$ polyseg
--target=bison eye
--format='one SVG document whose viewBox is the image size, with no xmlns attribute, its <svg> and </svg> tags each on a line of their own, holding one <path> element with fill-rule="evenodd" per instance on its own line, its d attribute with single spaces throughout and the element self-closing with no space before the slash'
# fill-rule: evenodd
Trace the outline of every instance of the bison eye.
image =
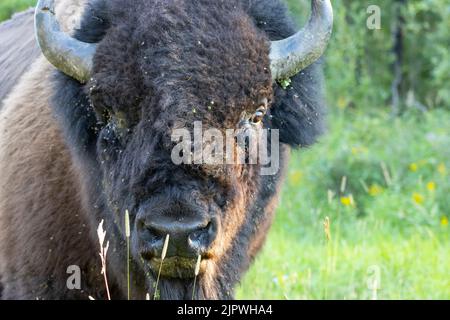
<svg viewBox="0 0 450 320">
<path fill-rule="evenodd" d="M 266 110 L 265 107 L 260 107 L 254 114 L 252 117 L 252 122 L 255 124 L 257 124 L 261 122 L 266 114 Z"/>
<path fill-rule="evenodd" d="M 258 124 L 262 121 L 266 114 L 267 112 L 268 102 L 269 101 L 265 98 L 260 101 L 258 109 L 255 112 L 252 116 L 251 120 L 254 124 Z"/>
</svg>

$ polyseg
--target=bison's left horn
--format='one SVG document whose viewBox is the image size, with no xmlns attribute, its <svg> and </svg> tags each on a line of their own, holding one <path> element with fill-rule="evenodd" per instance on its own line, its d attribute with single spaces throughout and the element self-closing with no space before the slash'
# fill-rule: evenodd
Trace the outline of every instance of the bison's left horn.
<svg viewBox="0 0 450 320">
<path fill-rule="evenodd" d="M 333 12 L 330 0 L 311 0 L 312 13 L 308 23 L 304 28 L 292 36 L 282 40 L 272 42 L 270 55 L 272 77 L 275 81 L 289 78 L 295 75 L 321 57 L 325 50 L 329 41 L 331 35 L 333 23 Z"/>
<path fill-rule="evenodd" d="M 91 74 L 93 59 L 96 49 L 96 45 L 79 41 L 62 32 L 55 16 L 55 7 L 54 0 L 39 0 L 36 8 L 35 17 L 35 30 L 38 43 L 44 55 L 51 64 L 64 73 L 82 83 L 86 83 L 89 79 Z"/>
</svg>

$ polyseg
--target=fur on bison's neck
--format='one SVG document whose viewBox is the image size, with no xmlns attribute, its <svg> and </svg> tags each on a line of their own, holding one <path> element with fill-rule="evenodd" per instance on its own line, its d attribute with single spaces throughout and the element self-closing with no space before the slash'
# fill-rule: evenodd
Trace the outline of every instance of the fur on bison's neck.
<svg viewBox="0 0 450 320">
<path fill-rule="evenodd" d="M 215 264 L 212 272 L 200 277 L 195 297 L 201 299 L 225 299 L 232 298 L 234 288 L 261 248 L 271 224 L 284 169 L 288 156 L 290 146 L 304 146 L 312 144 L 323 127 L 322 118 L 324 114 L 321 97 L 321 80 L 318 65 L 314 65 L 293 78 L 290 90 L 284 90 L 275 85 L 274 103 L 271 110 L 272 120 L 267 124 L 273 128 L 280 129 L 281 149 L 281 169 L 278 175 L 263 177 L 254 203 L 241 214 L 245 214 L 245 218 L 231 242 L 228 250 L 220 262 Z M 85 186 L 84 201 L 89 209 L 85 213 L 91 229 L 95 230 L 100 220 L 105 218 L 105 213 L 112 212 L 103 196 L 92 196 L 102 194 L 100 167 L 96 157 L 97 135 L 100 128 L 84 87 L 75 81 L 57 72 L 53 80 L 55 94 L 52 100 L 52 108 L 64 133 L 65 140 L 81 171 L 85 173 L 83 180 Z M 292 34 L 295 30 L 281 2 L 277 0 L 263 0 L 258 2 L 246 0 L 231 0 L 240 5 L 259 29 L 266 33 L 267 37 L 272 40 L 284 38 Z M 78 39 L 89 42 L 99 42 L 113 23 L 114 16 L 103 16 L 102 12 L 108 8 L 103 1 L 91 1 L 95 3 L 86 11 L 82 27 L 75 35 Z M 113 298 L 126 298 L 126 256 L 110 249 L 109 269 Z M 161 299 L 192 299 L 192 288 L 193 280 L 162 279 L 159 287 Z M 148 276 L 153 279 L 155 275 L 146 275 L 139 263 L 133 263 L 132 286 L 132 296 L 141 300 L 149 290 Z M 123 247 L 123 238 L 113 222 L 111 218 L 108 225 L 112 247 L 118 249 Z M 203 6 L 198 6 L 198 10 L 210 10 L 206 0 Z M 129 1 L 130 10 L 142 0 Z M 111 0 L 110 3 L 119 3 L 123 6 L 123 0 Z M 98 259 L 97 253 L 92 251 L 92 259 Z M 209 14 L 220 14 L 220 12 L 210 12 Z M 161 1 L 154 0 L 155 5 Z"/>
</svg>

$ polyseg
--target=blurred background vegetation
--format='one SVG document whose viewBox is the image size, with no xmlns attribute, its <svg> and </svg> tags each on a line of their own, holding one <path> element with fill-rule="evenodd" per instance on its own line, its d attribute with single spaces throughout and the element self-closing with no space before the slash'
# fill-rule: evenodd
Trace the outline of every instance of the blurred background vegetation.
<svg viewBox="0 0 450 320">
<path fill-rule="evenodd" d="M 329 131 L 315 147 L 294 153 L 275 222 L 264 249 L 238 289 L 238 298 L 261 299 L 450 299 L 450 245 L 449 241 L 450 191 L 450 3 L 446 0 L 341 0 L 333 2 L 335 13 L 334 34 L 325 58 L 325 71 L 329 112 Z M 33 4 L 35 0 L 0 0 L 0 20 L 6 19 L 14 12 Z M 288 4 L 300 25 L 307 20 L 310 0 L 288 0 Z M 381 28 L 372 30 L 367 25 L 374 13 L 367 8 L 377 5 L 381 14 Z"/>
</svg>

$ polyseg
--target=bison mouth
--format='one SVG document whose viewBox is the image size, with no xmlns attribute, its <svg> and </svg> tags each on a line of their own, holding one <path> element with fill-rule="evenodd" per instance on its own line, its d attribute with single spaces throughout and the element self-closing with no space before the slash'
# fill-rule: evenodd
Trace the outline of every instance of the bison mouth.
<svg viewBox="0 0 450 320">
<path fill-rule="evenodd" d="M 163 260 L 159 258 L 153 258 L 148 261 L 150 269 L 156 274 L 160 274 L 160 276 L 165 278 L 190 279 L 195 277 L 196 275 L 197 259 L 193 258 L 183 257 L 168 257 Z M 199 274 L 204 273 L 208 262 L 206 258 L 202 258 L 200 265 Z"/>
</svg>

